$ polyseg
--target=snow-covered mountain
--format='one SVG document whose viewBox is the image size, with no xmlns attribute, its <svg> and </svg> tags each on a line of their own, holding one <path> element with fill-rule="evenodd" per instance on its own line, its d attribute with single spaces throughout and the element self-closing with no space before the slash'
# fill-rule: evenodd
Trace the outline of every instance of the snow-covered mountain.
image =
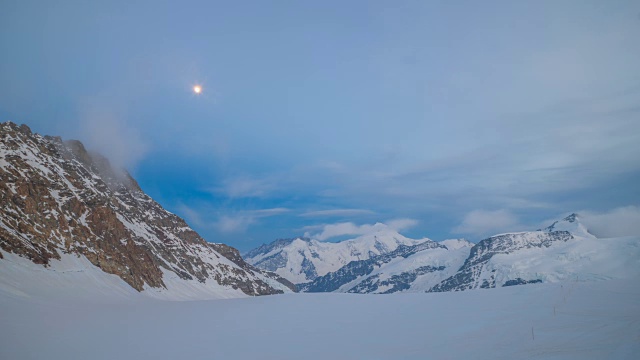
<svg viewBox="0 0 640 360">
<path fill-rule="evenodd" d="M 542 282 L 627 278 L 640 275 L 640 238 L 635 237 L 599 239 L 592 235 L 581 222 L 578 215 L 572 214 L 541 230 L 496 235 L 474 244 L 464 240 L 447 240 L 437 243 L 427 239 L 411 241 L 396 233 L 386 232 L 392 236 L 368 235 L 341 243 L 330 244 L 307 239 L 278 240 L 248 253 L 248 261 L 261 268 L 273 271 L 297 284 L 300 291 L 316 292 L 386 293 L 401 292 L 437 292 L 499 287 Z M 372 236 L 376 239 L 404 239 L 404 243 L 398 243 L 392 250 L 375 252 L 370 249 Z M 345 256 L 344 248 L 351 248 L 357 245 L 361 247 L 358 255 L 369 249 L 365 257 Z M 324 273 L 316 271 L 320 267 Z"/>
<path fill-rule="evenodd" d="M 543 282 L 555 282 L 567 280 L 593 280 L 619 278 L 627 278 L 640 275 L 640 238 L 634 237 L 599 239 L 589 233 L 577 214 L 572 214 L 561 220 L 555 222 L 544 230 L 496 235 L 481 241 L 472 248 L 468 257 L 458 272 L 435 286 L 430 291 L 436 292 L 498 287 Z"/>
<path fill-rule="evenodd" d="M 308 283 L 319 277 L 338 270 L 353 261 L 360 261 L 369 259 L 376 256 L 390 253 L 402 246 L 409 247 L 426 242 L 433 243 L 428 239 L 415 240 L 404 237 L 394 230 L 381 223 L 376 223 L 372 233 L 337 243 L 323 242 L 312 239 L 301 238 L 276 240 L 275 242 L 261 246 L 244 254 L 245 261 L 261 269 L 275 273 L 296 284 Z"/>
<path fill-rule="evenodd" d="M 322 276 L 309 283 L 300 285 L 299 290 L 307 292 L 324 292 L 381 293 L 385 294 L 402 291 L 424 291 L 455 272 L 461 265 L 468 254 L 472 244 L 464 240 L 449 240 L 439 243 L 429 240 L 413 246 L 400 245 L 395 251 L 375 256 L 365 260 L 353 261 L 334 272 Z"/>
<path fill-rule="evenodd" d="M 160 292 L 171 298 L 171 294 L 181 297 L 193 292 L 195 298 L 208 298 L 272 294 L 290 291 L 279 276 L 255 268 L 244 262 L 237 250 L 226 245 L 206 242 L 179 217 L 167 211 L 142 191 L 136 182 L 127 172 L 114 169 L 106 158 L 86 151 L 82 143 L 75 141 L 63 141 L 59 138 L 35 134 L 26 126 L 7 122 L 0 125 L 0 257 L 3 285 L 19 292 L 24 272 L 33 271 L 33 267 L 23 262 L 25 258 L 38 265 L 43 278 L 53 274 L 61 283 L 67 280 L 61 274 L 83 271 L 97 283 L 114 284 L 113 274 L 137 291 Z"/>
</svg>

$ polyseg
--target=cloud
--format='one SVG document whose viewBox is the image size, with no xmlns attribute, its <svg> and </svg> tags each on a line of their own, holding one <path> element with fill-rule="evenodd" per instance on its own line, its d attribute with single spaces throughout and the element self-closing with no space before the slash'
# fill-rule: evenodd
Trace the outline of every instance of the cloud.
<svg viewBox="0 0 640 360">
<path fill-rule="evenodd" d="M 497 210 L 493 211 L 479 210 L 474 210 L 467 214 L 461 224 L 452 229 L 452 233 L 457 234 L 468 234 L 478 236 L 486 236 L 509 231 L 522 230 L 517 219 L 513 214 L 506 210 Z"/>
<path fill-rule="evenodd" d="M 407 229 L 415 226 L 419 223 L 417 220 L 413 219 L 405 218 L 401 218 L 403 219 L 395 219 L 391 220 L 386 223 L 388 227 L 394 230 L 398 231 Z"/>
<path fill-rule="evenodd" d="M 80 130 L 86 147 L 90 149 L 98 152 L 108 158 L 112 165 L 116 167 L 130 169 L 134 167 L 143 159 L 150 149 L 149 145 L 142 137 L 139 131 L 135 128 L 127 124 L 123 117 L 118 115 L 114 111 L 94 104 L 83 107 L 80 113 Z"/>
<path fill-rule="evenodd" d="M 179 202 L 175 206 L 176 213 L 187 221 L 189 225 L 196 227 L 204 231 L 212 231 L 220 233 L 240 233 L 244 232 L 252 225 L 259 223 L 260 219 L 272 217 L 288 213 L 292 210 L 282 207 L 248 210 L 235 211 L 216 209 L 207 203 L 201 203 L 194 207 Z"/>
<path fill-rule="evenodd" d="M 600 213 L 588 211 L 582 211 L 578 212 L 580 219 L 590 232 L 598 237 L 640 236 L 640 207 L 636 206 L 626 206 L 613 209 L 607 212 Z"/>
<path fill-rule="evenodd" d="M 177 211 L 186 219 L 189 224 L 196 226 L 203 226 L 204 222 L 201 216 L 198 211 L 184 204 L 181 203 L 177 205 Z"/>
<path fill-rule="evenodd" d="M 255 210 L 248 212 L 251 214 L 255 217 L 266 217 L 278 215 L 284 213 L 291 211 L 290 209 L 286 208 L 278 207 L 280 208 L 274 208 Z"/>
<path fill-rule="evenodd" d="M 255 223 L 255 218 L 246 216 L 228 216 L 224 215 L 226 216 L 221 216 L 215 224 L 215 225 L 220 232 L 226 233 L 245 232 L 249 225 Z"/>
<path fill-rule="evenodd" d="M 271 208 L 267 209 L 263 209 L 240 212 L 232 215 L 221 215 L 214 224 L 218 231 L 225 233 L 237 233 L 246 231 L 250 225 L 257 223 L 259 219 L 269 217 L 276 216 L 290 211 L 290 209 L 284 208 Z"/>
<path fill-rule="evenodd" d="M 381 223 L 357 225 L 351 222 L 344 222 L 332 224 L 326 224 L 321 227 L 321 231 L 313 236 L 309 232 L 305 233 L 305 237 L 311 237 L 318 240 L 323 241 L 334 237 L 346 235 L 364 235 L 373 233 L 384 230 L 390 230 L 399 231 L 407 229 L 418 224 L 418 221 L 413 219 L 395 219 L 387 221 L 386 223 Z"/>
<path fill-rule="evenodd" d="M 230 198 L 259 198 L 264 197 L 268 194 L 273 191 L 275 187 L 273 183 L 265 179 L 254 179 L 247 177 L 242 177 L 240 178 L 228 179 L 224 181 L 222 186 L 212 190 L 212 192 L 222 194 Z"/>
<path fill-rule="evenodd" d="M 371 215 L 376 213 L 372 211 L 364 209 L 334 209 L 330 210 L 311 211 L 300 214 L 300 216 L 305 217 L 327 217 L 338 216 L 347 217 L 365 215 Z"/>
</svg>

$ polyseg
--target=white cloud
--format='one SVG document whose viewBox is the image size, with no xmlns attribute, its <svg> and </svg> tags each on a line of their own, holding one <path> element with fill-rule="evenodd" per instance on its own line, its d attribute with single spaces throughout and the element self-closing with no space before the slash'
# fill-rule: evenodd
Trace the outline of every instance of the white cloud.
<svg viewBox="0 0 640 360">
<path fill-rule="evenodd" d="M 598 237 L 603 237 L 640 236 L 640 207 L 636 206 L 627 206 L 613 209 L 607 212 L 601 213 L 586 211 L 580 211 L 579 214 L 580 219 L 590 232 Z"/>
<path fill-rule="evenodd" d="M 280 208 L 274 208 L 255 210 L 249 212 L 252 216 L 257 217 L 266 217 L 273 216 L 288 212 L 291 210 L 287 208 L 278 207 Z"/>
<path fill-rule="evenodd" d="M 255 218 L 250 217 L 246 216 L 234 216 L 236 217 L 228 216 L 221 216 L 215 224 L 217 228 L 220 232 L 226 233 L 243 232 L 247 229 L 249 225 L 253 224 L 255 222 Z"/>
<path fill-rule="evenodd" d="M 305 217 L 324 217 L 339 216 L 343 216 L 347 217 L 352 216 L 368 215 L 375 214 L 373 211 L 364 209 L 334 209 L 330 210 L 326 210 L 310 211 L 299 215 Z"/>
<path fill-rule="evenodd" d="M 246 231 L 249 226 L 257 222 L 261 218 L 276 216 L 291 211 L 286 208 L 270 208 L 268 209 L 261 209 L 241 212 L 233 215 L 221 215 L 215 223 L 215 227 L 221 232 L 226 233 L 234 233 Z"/>
<path fill-rule="evenodd" d="M 203 226 L 204 222 L 199 212 L 192 208 L 184 204 L 181 203 L 177 205 L 177 209 L 181 216 L 185 218 L 187 222 L 191 225 L 198 226 Z"/>
<path fill-rule="evenodd" d="M 224 181 L 223 186 L 213 189 L 213 192 L 217 193 L 221 193 L 231 198 L 255 198 L 264 197 L 274 189 L 274 186 L 271 182 L 264 179 L 254 179 L 247 177 L 242 177 L 240 178 L 228 179 Z"/>
<path fill-rule="evenodd" d="M 522 228 L 517 219 L 513 214 L 506 210 L 497 210 L 493 211 L 479 210 L 474 210 L 467 214 L 461 224 L 452 229 L 452 233 L 465 234 L 469 234 L 479 236 L 486 236 L 504 232 L 522 230 Z"/>
<path fill-rule="evenodd" d="M 115 112 L 103 107 L 92 104 L 81 109 L 81 124 L 80 128 L 83 138 L 85 146 L 89 149 L 94 150 L 107 157 L 111 163 L 116 167 L 130 169 L 138 164 L 145 156 L 149 150 L 149 144 L 142 137 L 139 131 L 129 125 L 119 116 Z"/>
<path fill-rule="evenodd" d="M 407 229 L 418 224 L 418 221 L 413 219 L 392 219 L 386 223 L 381 223 L 357 225 L 351 222 L 344 222 L 332 224 L 326 224 L 321 227 L 322 231 L 314 235 L 310 234 L 309 232 L 305 233 L 305 237 L 311 237 L 318 240 L 323 241 L 334 237 L 346 235 L 356 235 L 356 236 L 368 234 L 388 229 L 399 231 Z"/>
<path fill-rule="evenodd" d="M 388 227 L 394 230 L 398 231 L 410 228 L 415 226 L 418 225 L 418 221 L 414 219 L 404 218 L 399 218 L 401 219 L 396 219 L 390 220 L 386 223 Z"/>
</svg>

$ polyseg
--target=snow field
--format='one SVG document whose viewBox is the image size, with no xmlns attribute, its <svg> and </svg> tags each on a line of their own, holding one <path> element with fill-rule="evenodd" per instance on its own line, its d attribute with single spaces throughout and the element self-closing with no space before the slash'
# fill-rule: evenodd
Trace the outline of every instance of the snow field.
<svg viewBox="0 0 640 360">
<path fill-rule="evenodd" d="M 640 349 L 640 278 L 629 280 L 614 280 L 595 282 L 567 282 L 448 293 L 403 293 L 388 295 L 363 295 L 330 293 L 312 294 L 290 294 L 250 298 L 201 301 L 163 301 L 143 296 L 115 297 L 79 298 L 72 294 L 46 298 L 17 296 L 0 291 L 0 358 L 5 359 L 217 359 L 571 359 L 635 359 Z"/>
</svg>

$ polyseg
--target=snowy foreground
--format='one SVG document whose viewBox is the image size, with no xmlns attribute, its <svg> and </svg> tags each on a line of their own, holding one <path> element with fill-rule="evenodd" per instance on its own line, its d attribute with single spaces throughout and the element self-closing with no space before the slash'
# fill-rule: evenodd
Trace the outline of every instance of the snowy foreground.
<svg viewBox="0 0 640 360">
<path fill-rule="evenodd" d="M 140 296 L 111 296 L 104 294 L 95 297 L 59 296 L 45 298 L 0 291 L 0 359 L 315 359 L 633 359 L 640 353 L 640 279 L 527 285 L 495 289 L 448 293 L 373 295 L 338 294 L 291 294 L 250 298 L 200 301 L 169 301 Z"/>
</svg>

